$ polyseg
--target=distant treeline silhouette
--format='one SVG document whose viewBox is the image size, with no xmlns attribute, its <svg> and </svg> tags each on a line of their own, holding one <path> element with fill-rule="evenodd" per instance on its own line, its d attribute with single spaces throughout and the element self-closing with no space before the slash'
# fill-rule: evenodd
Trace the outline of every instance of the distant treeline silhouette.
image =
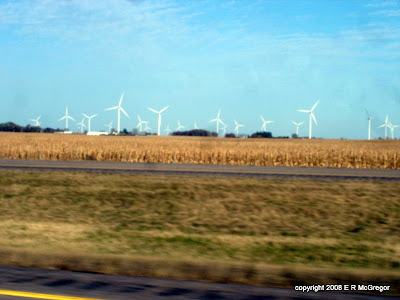
<svg viewBox="0 0 400 300">
<path fill-rule="evenodd" d="M 195 130 L 183 131 L 176 131 L 172 133 L 172 135 L 177 136 L 198 136 L 213 137 L 217 137 L 217 133 L 215 132 L 211 132 L 206 130 L 200 129 L 193 129 Z"/>
<path fill-rule="evenodd" d="M 36 126 L 27 125 L 25 126 L 21 126 L 12 122 L 9 122 L 5 123 L 0 123 L 0 131 L 5 132 L 42 132 L 49 133 L 60 132 L 64 130 L 59 129 L 55 129 L 47 127 L 48 128 L 43 128 Z"/>
</svg>

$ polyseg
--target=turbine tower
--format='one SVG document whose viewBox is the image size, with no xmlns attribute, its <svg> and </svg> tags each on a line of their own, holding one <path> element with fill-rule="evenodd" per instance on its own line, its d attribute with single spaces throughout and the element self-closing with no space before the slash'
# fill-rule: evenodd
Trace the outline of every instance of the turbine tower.
<svg viewBox="0 0 400 300">
<path fill-rule="evenodd" d="M 76 120 L 74 119 L 70 116 L 68 114 L 68 107 L 66 107 L 66 112 L 64 116 L 57 121 L 60 121 L 65 119 L 66 123 L 65 131 L 66 129 L 68 132 L 69 127 L 68 126 L 68 119 L 70 119 L 74 121 Z"/>
<path fill-rule="evenodd" d="M 128 114 L 126 112 L 121 106 L 124 95 L 124 93 L 122 93 L 122 94 L 119 101 L 118 106 L 113 107 L 106 109 L 105 110 L 105 111 L 109 110 L 113 110 L 117 109 L 118 113 L 118 119 L 117 132 L 119 135 L 120 131 L 120 116 L 121 110 L 125 116 L 129 118 Z"/>
<path fill-rule="evenodd" d="M 293 121 L 292 122 L 296 127 L 296 134 L 298 137 L 299 133 L 299 128 L 303 123 L 304 125 L 304 122 L 298 123 L 297 123 Z"/>
<path fill-rule="evenodd" d="M 216 118 L 209 121 L 210 122 L 216 122 L 216 127 L 217 137 L 219 134 L 219 124 L 222 123 L 220 124 L 225 125 L 225 123 L 220 119 L 220 115 L 221 111 L 219 110 Z"/>
<path fill-rule="evenodd" d="M 91 132 L 91 119 L 97 116 L 97 114 L 90 116 L 87 115 L 83 113 L 81 114 L 88 119 L 88 132 Z"/>
<path fill-rule="evenodd" d="M 194 125 L 194 129 L 197 130 L 199 129 L 195 120 Z"/>
<path fill-rule="evenodd" d="M 314 110 L 318 104 L 320 100 L 318 100 L 311 109 L 312 110 L 298 110 L 296 111 L 307 113 L 309 114 L 309 139 L 313 138 L 312 137 L 312 120 L 314 120 L 314 123 L 318 126 L 317 121 L 313 112 Z"/>
<path fill-rule="evenodd" d="M 80 133 L 84 132 L 83 131 L 83 127 L 84 129 L 86 127 L 84 123 L 84 117 L 81 121 L 81 122 L 75 124 L 78 126 L 79 126 Z"/>
<path fill-rule="evenodd" d="M 144 124 L 150 123 L 147 121 L 141 120 L 140 116 L 138 114 L 137 116 L 139 121 L 136 128 L 140 128 L 139 129 L 141 133 L 143 131 L 142 126 Z"/>
<path fill-rule="evenodd" d="M 159 111 L 157 111 L 151 108 L 147 108 L 151 111 L 158 114 L 158 130 L 157 132 L 160 137 L 161 133 L 161 113 L 165 111 L 169 106 L 169 105 L 165 107 Z"/>
<path fill-rule="evenodd" d="M 393 125 L 393 124 L 389 122 L 389 127 L 391 130 L 391 138 L 394 139 L 394 129 L 400 127 L 400 125 Z"/>
<path fill-rule="evenodd" d="M 168 136 L 170 134 L 172 130 L 170 129 L 169 124 L 168 124 L 166 129 L 164 130 L 167 134 Z"/>
<path fill-rule="evenodd" d="M 113 121 L 109 122 L 111 123 L 105 125 L 105 127 L 108 127 L 110 134 L 112 130 L 112 125 Z"/>
<path fill-rule="evenodd" d="M 368 117 L 368 140 L 371 140 L 371 120 L 373 119 L 370 115 L 367 109 L 365 110 Z"/>
<path fill-rule="evenodd" d="M 234 131 L 236 132 L 236 136 L 239 137 L 239 129 L 240 127 L 244 127 L 244 125 L 240 124 L 235 120 L 234 119 L 235 124 L 235 128 Z"/>
<path fill-rule="evenodd" d="M 34 119 L 30 119 L 30 121 L 34 122 L 35 126 L 36 127 L 40 127 L 40 124 L 39 119 L 41 118 L 41 114 L 38 118 Z"/>
<path fill-rule="evenodd" d="M 186 128 L 182 125 L 181 124 L 179 120 L 176 122 L 178 123 L 178 127 L 177 127 L 176 131 L 180 131 L 180 129 Z"/>
<path fill-rule="evenodd" d="M 379 128 L 385 127 L 385 139 L 388 139 L 388 134 L 387 130 L 389 126 L 390 123 L 388 119 L 388 114 L 386 117 L 385 123 L 378 127 Z"/>
<path fill-rule="evenodd" d="M 260 115 L 261 119 L 263 123 L 261 129 L 262 131 L 266 131 L 266 128 L 267 124 L 273 123 L 275 121 L 267 121 L 263 118 L 264 117 Z"/>
</svg>

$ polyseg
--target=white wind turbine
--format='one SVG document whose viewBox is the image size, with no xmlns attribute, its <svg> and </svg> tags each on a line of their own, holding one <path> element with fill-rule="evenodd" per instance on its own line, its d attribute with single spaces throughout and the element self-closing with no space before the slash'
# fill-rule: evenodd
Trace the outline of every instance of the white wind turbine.
<svg viewBox="0 0 400 300">
<path fill-rule="evenodd" d="M 178 123 L 178 127 L 177 127 L 176 131 L 181 131 L 179 130 L 186 128 L 182 125 L 181 124 L 179 120 L 176 122 Z"/>
<path fill-rule="evenodd" d="M 234 119 L 235 124 L 235 128 L 234 130 L 236 134 L 237 137 L 239 137 L 239 129 L 240 127 L 244 127 L 244 125 L 240 124 L 235 120 Z"/>
<path fill-rule="evenodd" d="M 148 126 L 148 122 L 145 122 L 147 123 L 143 123 L 145 124 L 145 128 L 144 131 L 147 132 L 152 129 L 149 127 Z"/>
<path fill-rule="evenodd" d="M 113 121 L 109 122 L 111 123 L 105 125 L 105 127 L 108 127 L 110 134 L 112 130 L 112 127 Z"/>
<path fill-rule="evenodd" d="M 378 128 L 386 127 L 385 128 L 385 139 L 389 138 L 388 137 L 387 129 L 388 129 L 390 123 L 388 119 L 388 114 L 386 117 L 385 123 L 379 126 Z"/>
<path fill-rule="evenodd" d="M 267 121 L 263 118 L 264 117 L 260 115 L 261 119 L 263 123 L 261 129 L 262 131 L 266 131 L 266 128 L 267 124 L 273 123 L 275 121 Z"/>
<path fill-rule="evenodd" d="M 88 132 L 91 132 L 91 119 L 97 116 L 97 114 L 90 116 L 87 115 L 83 113 L 81 114 L 88 119 Z"/>
<path fill-rule="evenodd" d="M 400 125 L 393 125 L 393 124 L 389 122 L 389 127 L 391 130 L 391 138 L 394 139 L 394 129 L 400 127 Z"/>
<path fill-rule="evenodd" d="M 293 121 L 292 122 L 296 127 L 296 134 L 298 137 L 299 133 L 299 128 L 303 123 L 304 125 L 304 122 L 298 123 L 297 123 Z"/>
<path fill-rule="evenodd" d="M 80 133 L 84 132 L 83 131 L 83 127 L 84 129 L 86 127 L 84 123 L 84 117 L 81 121 L 81 122 L 75 124 L 79 127 Z"/>
<path fill-rule="evenodd" d="M 40 127 L 40 124 L 39 119 L 41 118 L 41 114 L 38 118 L 34 119 L 30 119 L 30 121 L 34 122 L 34 123 L 36 127 Z"/>
<path fill-rule="evenodd" d="M 225 123 L 220 119 L 220 115 L 221 111 L 219 110 L 216 118 L 209 121 L 210 122 L 216 122 L 216 127 L 217 137 L 219 134 L 219 124 L 222 123 L 220 124 L 225 125 Z"/>
<path fill-rule="evenodd" d="M 161 113 L 165 111 L 169 106 L 169 105 L 165 107 L 159 111 L 157 111 L 151 108 L 147 108 L 151 111 L 158 114 L 158 130 L 157 132 L 160 137 L 161 133 Z"/>
<path fill-rule="evenodd" d="M 309 114 L 309 139 L 313 138 L 312 137 L 312 120 L 314 120 L 314 123 L 318 126 L 317 121 L 313 112 L 314 110 L 318 104 L 320 100 L 318 100 L 311 109 L 312 110 L 298 110 L 296 111 L 307 113 Z"/>
<path fill-rule="evenodd" d="M 70 116 L 68 114 L 68 107 L 66 107 L 66 112 L 64 116 L 57 121 L 60 121 L 65 119 L 66 123 L 65 131 L 66 130 L 68 130 L 69 129 L 68 124 L 68 119 L 70 119 L 74 121 L 76 120 L 74 119 Z"/>
<path fill-rule="evenodd" d="M 142 128 L 143 124 L 146 124 L 150 122 L 142 120 L 141 119 L 139 115 L 137 115 L 139 121 L 136 128 L 139 128 L 139 131 L 142 132 L 143 130 Z"/>
<path fill-rule="evenodd" d="M 168 124 L 166 129 L 164 130 L 167 134 L 168 136 L 172 131 L 169 126 L 169 124 Z"/>
<path fill-rule="evenodd" d="M 113 107 L 106 109 L 105 110 L 105 111 L 109 110 L 113 110 L 117 109 L 118 113 L 118 119 L 117 132 L 119 135 L 120 131 L 120 116 L 121 110 L 125 116 L 129 118 L 128 114 L 126 112 L 121 106 L 124 95 L 124 93 L 122 93 L 122 94 L 119 101 L 118 106 Z"/>
<path fill-rule="evenodd" d="M 225 123 L 222 129 L 223 131 L 223 136 L 227 135 L 226 134 L 227 125 Z"/>
<path fill-rule="evenodd" d="M 197 130 L 199 129 L 195 120 L 194 125 L 194 129 Z"/>
<path fill-rule="evenodd" d="M 368 140 L 371 140 L 371 122 L 373 118 L 370 115 L 367 109 L 365 110 L 368 117 Z"/>
</svg>

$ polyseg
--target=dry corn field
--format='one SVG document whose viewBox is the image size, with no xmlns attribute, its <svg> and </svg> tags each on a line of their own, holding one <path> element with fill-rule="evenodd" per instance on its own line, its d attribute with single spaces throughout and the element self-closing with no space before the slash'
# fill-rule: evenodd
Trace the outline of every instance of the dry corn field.
<svg viewBox="0 0 400 300">
<path fill-rule="evenodd" d="M 0 158 L 5 159 L 75 160 L 117 161 L 128 162 L 179 163 L 244 165 L 275 166 L 299 166 L 357 168 L 392 169 L 400 169 L 400 140 L 381 140 L 365 141 L 343 140 L 311 140 L 289 139 L 238 139 L 194 137 L 163 137 L 149 136 L 145 137 L 119 136 L 95 136 L 27 133 L 0 133 Z"/>
</svg>

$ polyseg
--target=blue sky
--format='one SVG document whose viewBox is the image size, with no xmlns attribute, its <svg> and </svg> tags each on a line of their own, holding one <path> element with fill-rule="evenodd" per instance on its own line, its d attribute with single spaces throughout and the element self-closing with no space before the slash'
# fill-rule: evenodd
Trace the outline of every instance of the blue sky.
<svg viewBox="0 0 400 300">
<path fill-rule="evenodd" d="M 215 125 L 209 122 L 221 108 L 221 117 L 228 125 L 228 131 L 233 132 L 234 119 L 245 125 L 243 132 L 251 133 L 261 129 L 260 113 L 265 119 L 276 121 L 267 128 L 276 136 L 287 136 L 296 131 L 290 120 L 307 122 L 300 129 L 300 135 L 308 135 L 308 117 L 296 109 L 310 109 L 319 98 L 320 102 L 315 111 L 319 126 L 313 126 L 313 135 L 319 137 L 364 139 L 367 135 L 367 121 L 364 111 L 367 107 L 374 117 L 372 137 L 383 136 L 385 130 L 375 128 L 383 123 L 387 113 L 392 124 L 400 124 L 400 1 L 396 0 L 300 0 L 184 1 L 162 0 L 158 1 L 138 0 L 127 1 L 83 0 L 78 1 L 42 0 L 13 1 L 1 0 L 0 5 L 0 120 L 26 124 L 30 119 L 42 114 L 42 126 L 61 127 L 65 124 L 57 121 L 64 113 L 66 104 L 74 119 L 81 119 L 81 113 L 100 115 L 92 120 L 92 130 L 105 130 L 104 124 L 116 119 L 116 112 L 103 110 L 116 105 L 122 92 L 126 92 L 123 105 L 131 118 L 122 117 L 121 126 L 130 130 L 137 125 L 137 114 L 149 121 L 151 129 L 156 130 L 157 116 L 146 108 L 160 109 L 167 105 L 171 106 L 163 115 L 163 129 L 168 122 L 171 128 L 176 128 L 178 119 L 187 128 L 192 128 L 195 120 L 201 128 L 214 129 Z M 400 136 L 398 128 L 395 136 Z"/>
</svg>

